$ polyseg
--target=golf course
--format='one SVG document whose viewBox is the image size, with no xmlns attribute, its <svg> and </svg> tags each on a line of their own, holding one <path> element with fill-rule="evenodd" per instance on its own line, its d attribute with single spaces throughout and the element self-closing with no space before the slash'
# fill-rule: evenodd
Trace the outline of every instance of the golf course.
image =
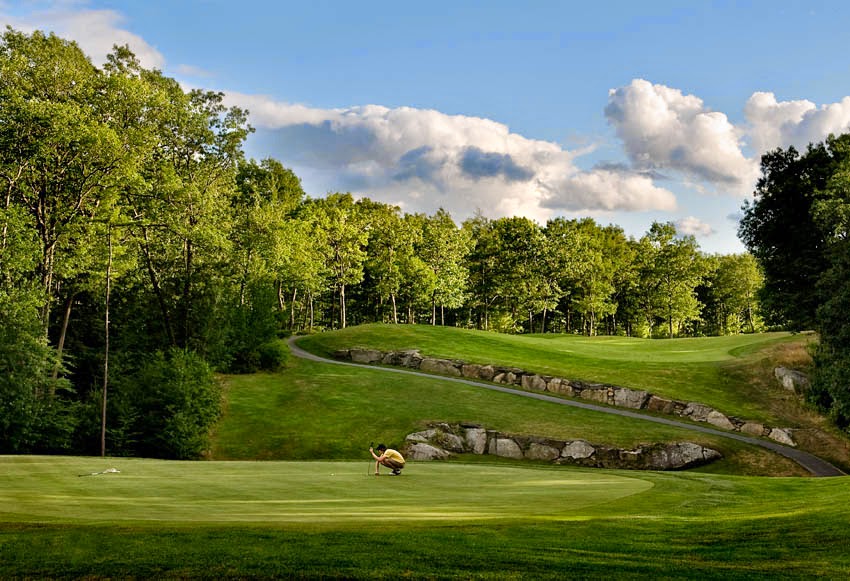
<svg viewBox="0 0 850 581">
<path fill-rule="evenodd" d="M 204 461 L 171 461 L 116 457 L 0 456 L 0 578 L 409 578 L 420 579 L 701 578 L 846 578 L 850 573 L 850 481 L 845 477 L 815 478 L 795 462 L 759 446 L 714 434 L 538 400 L 430 376 L 397 374 L 379 366 L 356 366 L 290 357 L 281 372 L 222 376 L 226 404 Z M 368 325 L 298 338 L 298 347 L 322 357 L 353 347 L 389 350 L 416 349 L 427 355 L 518 367 L 536 372 L 644 389 L 669 397 L 702 402 L 728 414 L 791 428 L 800 448 L 848 471 L 848 439 L 777 383 L 771 372 L 776 365 L 806 366 L 808 336 L 781 333 L 657 341 L 619 337 L 513 336 L 429 326 Z M 673 472 L 595 469 L 463 453 L 443 462 L 409 462 L 401 477 L 375 476 L 369 443 L 403 447 L 405 436 L 433 422 L 471 422 L 505 433 L 587 441 L 630 448 L 649 443 L 691 441 L 720 451 L 722 459 L 692 470 Z"/>
</svg>

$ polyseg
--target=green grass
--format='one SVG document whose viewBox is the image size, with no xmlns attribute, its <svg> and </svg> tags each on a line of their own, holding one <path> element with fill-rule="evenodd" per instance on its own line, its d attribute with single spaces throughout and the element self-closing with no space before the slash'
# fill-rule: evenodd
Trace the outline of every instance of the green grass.
<svg viewBox="0 0 850 581">
<path fill-rule="evenodd" d="M 331 333 L 319 334 L 299 339 L 299 345 L 313 352 L 328 355 L 339 349 L 365 347 L 385 350 L 419 349 L 424 355 L 464 360 L 473 363 L 488 363 L 519 367 L 529 371 L 580 380 L 610 383 L 636 389 L 643 389 L 668 398 L 706 403 L 730 415 L 784 425 L 782 410 L 772 410 L 765 406 L 764 394 L 730 379 L 730 370 L 743 361 L 758 361 L 760 350 L 783 343 L 809 341 L 807 336 L 779 333 L 657 340 L 610 336 L 588 337 L 569 335 L 508 335 L 461 329 L 420 325 L 376 325 L 351 327 Z"/>
<path fill-rule="evenodd" d="M 516 396 L 440 379 L 392 373 L 369 367 L 343 366 L 293 359 L 288 369 L 280 374 L 261 374 L 226 377 L 227 410 L 215 433 L 210 459 L 245 459 L 282 460 L 341 459 L 364 457 L 370 441 L 399 447 L 408 433 L 421 430 L 428 421 L 476 423 L 507 433 L 543 436 L 562 440 L 579 439 L 631 449 L 643 444 L 658 442 L 694 441 L 721 451 L 725 459 L 712 465 L 711 470 L 743 474 L 806 474 L 796 464 L 769 452 L 727 439 L 634 419 L 618 417 Z"/>
<path fill-rule="evenodd" d="M 761 449 L 719 437 L 537 401 L 435 378 L 407 376 L 370 367 L 343 366 L 292 359 L 281 373 L 223 377 L 228 408 L 213 437 L 209 463 L 138 459 L 0 456 L 0 578 L 189 578 L 500 579 L 627 578 L 704 579 L 847 578 L 850 574 L 850 489 L 845 478 L 755 477 L 805 474 L 796 464 Z M 691 399 L 772 417 L 798 417 L 782 409 L 789 400 L 759 398 L 758 390 L 769 391 L 774 352 L 787 345 L 798 349 L 801 336 L 777 335 L 667 341 L 546 336 L 514 337 L 441 328 L 373 325 L 301 339 L 318 353 L 360 345 L 386 349 L 419 348 L 424 354 L 516 366 L 533 371 L 639 387 L 679 399 Z M 434 421 L 473 421 L 497 430 L 632 447 L 645 442 L 691 440 L 719 449 L 725 459 L 697 470 L 673 473 L 597 470 L 467 455 L 448 462 L 410 462 L 402 477 L 375 477 L 366 450 L 370 441 L 399 445 L 406 434 Z M 90 475 L 114 466 L 121 473 Z"/>
<path fill-rule="evenodd" d="M 747 578 L 845 578 L 850 572 L 848 519 L 850 515 L 850 489 L 842 479 L 748 478 L 702 474 L 599 471 L 557 467 L 521 467 L 498 464 L 411 463 L 401 478 L 370 476 L 367 462 L 173 462 L 127 459 L 0 457 L 0 577 L 214 577 L 479 578 L 483 579 L 588 577 Z M 78 475 L 118 467 L 120 474 Z"/>
</svg>

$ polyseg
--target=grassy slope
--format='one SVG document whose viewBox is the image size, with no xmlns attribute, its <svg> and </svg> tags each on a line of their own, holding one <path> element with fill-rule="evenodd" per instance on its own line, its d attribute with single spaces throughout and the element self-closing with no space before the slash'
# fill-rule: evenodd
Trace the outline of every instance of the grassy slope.
<svg viewBox="0 0 850 581">
<path fill-rule="evenodd" d="M 621 337 L 587 337 L 567 335 L 546 335 L 516 336 L 423 325 L 364 325 L 302 338 L 298 344 L 314 352 L 329 355 L 339 348 L 368 347 L 384 350 L 418 349 L 426 355 L 519 367 L 530 371 L 643 389 L 668 398 L 706 403 L 728 415 L 797 429 L 795 436 L 801 448 L 821 456 L 847 469 L 850 465 L 850 446 L 846 437 L 833 428 L 826 419 L 813 412 L 797 396 L 782 389 L 773 377 L 774 368 L 781 365 L 804 370 L 812 363 L 807 349 L 814 338 L 811 334 L 772 333 L 736 336 L 655 340 Z"/>
<path fill-rule="evenodd" d="M 506 335 L 469 330 L 421 325 L 366 325 L 300 339 L 300 344 L 308 349 L 327 354 L 350 347 L 369 347 L 384 350 L 419 349 L 424 355 L 461 359 L 469 362 L 498 364 L 518 367 L 531 371 L 574 379 L 611 383 L 648 391 L 674 399 L 705 402 L 731 415 L 774 422 L 782 418 L 763 407 L 756 393 L 731 385 L 726 370 L 745 358 L 754 359 L 760 349 L 784 343 L 800 341 L 804 337 L 782 333 L 660 340 L 619 337 L 588 337 L 569 335 Z"/>
<path fill-rule="evenodd" d="M 616 472 L 547 467 L 525 468 L 505 465 L 415 464 L 400 478 L 368 476 L 365 462 L 173 462 L 127 459 L 0 457 L 0 577 L 30 576 L 157 577 L 287 576 L 461 578 L 667 577 L 671 578 L 846 577 L 850 570 L 850 555 L 844 549 L 850 537 L 846 524 L 850 515 L 850 491 L 843 479 L 749 478 L 701 474 Z M 77 476 L 115 466 L 120 474 Z"/>
<path fill-rule="evenodd" d="M 806 473 L 794 463 L 764 450 L 722 438 L 657 424 L 568 407 L 441 380 L 390 373 L 367 367 L 338 366 L 295 359 L 284 373 L 227 377 L 228 411 L 218 427 L 210 457 L 214 459 L 251 459 L 274 460 L 299 459 L 348 459 L 364 457 L 370 441 L 401 445 L 406 435 L 422 428 L 427 421 L 472 422 L 508 433 L 530 434 L 560 439 L 585 439 L 591 442 L 633 448 L 643 443 L 690 440 L 718 449 L 725 455 L 724 461 L 711 465 L 711 470 L 740 474 L 801 475 Z"/>
</svg>

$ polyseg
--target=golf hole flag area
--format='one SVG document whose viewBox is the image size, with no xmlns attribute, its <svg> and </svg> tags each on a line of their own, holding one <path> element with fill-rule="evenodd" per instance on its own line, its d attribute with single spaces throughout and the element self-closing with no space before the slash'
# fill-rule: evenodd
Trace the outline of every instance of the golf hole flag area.
<svg viewBox="0 0 850 581">
<path fill-rule="evenodd" d="M 344 524 L 378 522 L 465 522 L 521 519 L 568 520 L 582 517 L 586 509 L 649 491 L 654 485 L 648 480 L 603 472 L 528 468 L 495 465 L 440 463 L 409 463 L 402 476 L 374 475 L 374 462 L 188 462 L 114 458 L 0 456 L 0 519 L 18 523 L 131 524 L 153 523 L 172 525 L 195 524 L 260 523 L 270 524 L 305 523 Z"/>
</svg>

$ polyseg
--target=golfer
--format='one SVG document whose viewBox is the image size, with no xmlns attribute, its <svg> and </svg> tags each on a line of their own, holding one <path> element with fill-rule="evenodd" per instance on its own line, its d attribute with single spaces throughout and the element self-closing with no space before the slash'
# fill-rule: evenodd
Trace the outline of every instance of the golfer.
<svg viewBox="0 0 850 581">
<path fill-rule="evenodd" d="M 379 475 L 379 466 L 382 465 L 392 470 L 392 475 L 399 476 L 405 465 L 405 460 L 401 453 L 393 449 L 389 449 L 383 444 L 379 444 L 376 449 L 380 455 L 376 455 L 374 450 L 370 446 L 369 450 L 373 457 L 376 461 L 375 466 L 375 475 Z"/>
</svg>

